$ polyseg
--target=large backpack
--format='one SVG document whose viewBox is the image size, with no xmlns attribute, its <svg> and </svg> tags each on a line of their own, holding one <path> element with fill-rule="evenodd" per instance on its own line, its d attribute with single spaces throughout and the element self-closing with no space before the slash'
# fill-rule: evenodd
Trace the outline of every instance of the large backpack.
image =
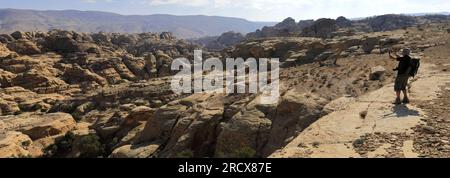
<svg viewBox="0 0 450 178">
<path fill-rule="evenodd" d="M 416 56 L 412 57 L 411 58 L 411 62 L 410 66 L 411 68 L 409 73 L 411 77 L 415 77 L 417 74 L 420 67 L 420 58 Z"/>
</svg>

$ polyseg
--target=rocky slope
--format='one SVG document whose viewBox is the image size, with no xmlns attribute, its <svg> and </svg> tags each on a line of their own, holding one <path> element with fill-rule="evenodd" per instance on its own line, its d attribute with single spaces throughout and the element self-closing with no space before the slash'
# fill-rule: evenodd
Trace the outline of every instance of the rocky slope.
<svg viewBox="0 0 450 178">
<path fill-rule="evenodd" d="M 345 127 L 334 120 L 342 120 L 338 112 L 351 113 L 348 123 L 360 123 L 366 121 L 360 119 L 361 113 L 345 110 L 346 103 L 352 103 L 357 106 L 367 104 L 358 100 L 368 96 L 375 100 L 387 100 L 392 93 L 389 89 L 393 79 L 396 62 L 387 58 L 387 50 L 411 47 L 415 53 L 425 55 L 425 62 L 443 65 L 448 62 L 449 27 L 447 23 L 427 23 L 416 27 L 380 32 L 364 32 L 324 38 L 314 35 L 310 37 L 274 37 L 245 40 L 220 52 L 204 52 L 204 58 L 214 56 L 222 58 L 231 57 L 280 58 L 281 63 L 280 82 L 281 98 L 278 104 L 266 105 L 260 103 L 261 94 L 223 94 L 219 93 L 175 94 L 170 87 L 170 76 L 175 72 L 170 70 L 170 63 L 177 57 L 193 58 L 192 52 L 199 47 L 173 37 L 171 33 L 144 33 L 138 34 L 94 33 L 90 34 L 56 30 L 48 32 L 18 32 L 0 35 L 0 157 L 111 157 L 115 158 L 134 157 L 140 158 L 155 157 L 263 157 L 274 156 L 295 144 L 304 135 L 315 132 L 314 128 L 325 126 L 331 130 L 352 132 L 352 141 L 360 136 L 367 140 L 388 139 L 395 135 L 398 140 L 408 140 L 414 146 L 435 153 L 426 140 L 431 137 L 443 138 L 448 130 L 437 126 L 433 120 L 427 120 L 430 126 L 442 135 L 436 136 L 423 133 L 419 126 L 413 140 L 397 130 L 409 129 L 409 125 L 405 124 L 388 132 L 381 131 L 379 135 L 354 134 L 353 128 Z M 380 109 L 366 113 L 367 121 L 378 120 L 373 115 L 389 110 L 390 104 L 379 102 Z M 367 148 L 379 148 L 368 142 L 357 142 L 356 155 L 368 155 Z M 333 150 L 318 140 L 306 143 L 319 150 Z M 432 113 L 442 113 L 446 102 L 432 98 L 443 105 L 438 108 L 423 108 Z M 427 88 L 432 80 L 418 78 L 416 85 Z M 427 68 L 423 74 L 432 77 L 440 77 Z M 340 18 L 338 26 L 348 25 L 345 19 Z M 444 145 L 444 150 L 435 155 L 445 155 L 445 142 L 439 143 Z M 382 93 L 384 97 L 373 97 L 377 93 Z M 348 152 L 340 152 L 333 156 L 344 155 Z M 438 90 L 434 88 L 425 90 L 432 92 Z M 291 19 L 286 24 L 293 24 Z M 415 122 L 418 117 L 412 116 Z"/>
<path fill-rule="evenodd" d="M 273 26 L 266 26 L 253 32 L 246 34 L 244 39 L 255 39 L 277 37 L 311 37 L 328 39 L 336 37 L 346 37 L 361 34 L 375 32 L 391 31 L 411 27 L 418 25 L 425 25 L 431 23 L 442 23 L 450 20 L 450 16 L 446 15 L 426 15 L 414 16 L 404 15 L 386 14 L 388 15 L 383 15 L 365 18 L 357 20 L 350 20 L 342 16 L 335 19 L 331 19 L 323 18 L 315 20 L 301 20 L 297 22 L 291 17 L 287 18 L 281 22 Z M 220 41 L 221 37 L 208 37 L 192 41 L 209 49 L 217 50 L 218 49 L 223 49 L 237 44 L 245 40 L 228 40 L 226 43 Z M 223 34 L 225 36 L 229 36 L 233 33 L 228 32 Z M 231 39 L 236 39 L 237 34 Z"/>
</svg>

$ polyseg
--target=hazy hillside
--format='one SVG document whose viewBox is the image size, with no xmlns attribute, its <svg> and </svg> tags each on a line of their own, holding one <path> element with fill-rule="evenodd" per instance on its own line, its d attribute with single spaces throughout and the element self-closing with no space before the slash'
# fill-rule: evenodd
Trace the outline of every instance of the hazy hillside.
<svg viewBox="0 0 450 178">
<path fill-rule="evenodd" d="M 73 30 L 81 32 L 96 32 L 100 31 L 109 32 L 129 33 L 170 31 L 176 36 L 180 38 L 193 38 L 218 35 L 228 31 L 234 31 L 244 33 L 253 31 L 267 25 L 272 25 L 275 23 L 265 22 L 252 22 L 244 19 L 214 16 L 185 16 L 163 15 L 121 15 L 113 13 L 88 11 L 77 11 L 73 10 L 57 11 L 44 11 L 28 10 L 6 9 L 0 9 L 0 32 L 7 33 L 19 30 L 24 31 L 38 30 L 43 31 L 56 28 L 67 30 Z"/>
</svg>

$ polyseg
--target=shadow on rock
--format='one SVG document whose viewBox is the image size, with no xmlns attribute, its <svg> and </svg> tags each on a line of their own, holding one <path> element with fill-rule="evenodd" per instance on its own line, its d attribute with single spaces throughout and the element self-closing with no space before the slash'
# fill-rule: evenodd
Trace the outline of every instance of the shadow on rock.
<svg viewBox="0 0 450 178">
<path fill-rule="evenodd" d="M 415 116 L 420 116 L 419 111 L 410 109 L 406 106 L 408 105 L 397 105 L 393 107 L 394 115 L 395 113 L 396 117 L 400 117 Z"/>
</svg>

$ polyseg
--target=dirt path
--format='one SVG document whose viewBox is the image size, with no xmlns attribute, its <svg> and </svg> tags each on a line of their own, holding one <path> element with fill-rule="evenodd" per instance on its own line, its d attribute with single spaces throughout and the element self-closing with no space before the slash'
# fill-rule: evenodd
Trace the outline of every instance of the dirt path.
<svg viewBox="0 0 450 178">
<path fill-rule="evenodd" d="M 354 157 L 417 157 L 422 156 L 414 150 L 415 128 L 420 127 L 425 124 L 426 119 L 428 115 L 419 104 L 440 98 L 439 93 L 450 88 L 442 88 L 448 83 L 450 83 L 450 74 L 434 69 L 431 64 L 423 64 L 419 76 L 412 80 L 411 96 L 412 104 L 395 106 L 390 103 L 394 100 L 393 83 L 355 99 L 345 99 L 340 101 L 349 101 L 340 103 L 340 110 L 335 111 L 328 115 L 323 117 L 313 124 L 299 135 L 284 148 L 271 155 L 271 157 Z"/>
</svg>

